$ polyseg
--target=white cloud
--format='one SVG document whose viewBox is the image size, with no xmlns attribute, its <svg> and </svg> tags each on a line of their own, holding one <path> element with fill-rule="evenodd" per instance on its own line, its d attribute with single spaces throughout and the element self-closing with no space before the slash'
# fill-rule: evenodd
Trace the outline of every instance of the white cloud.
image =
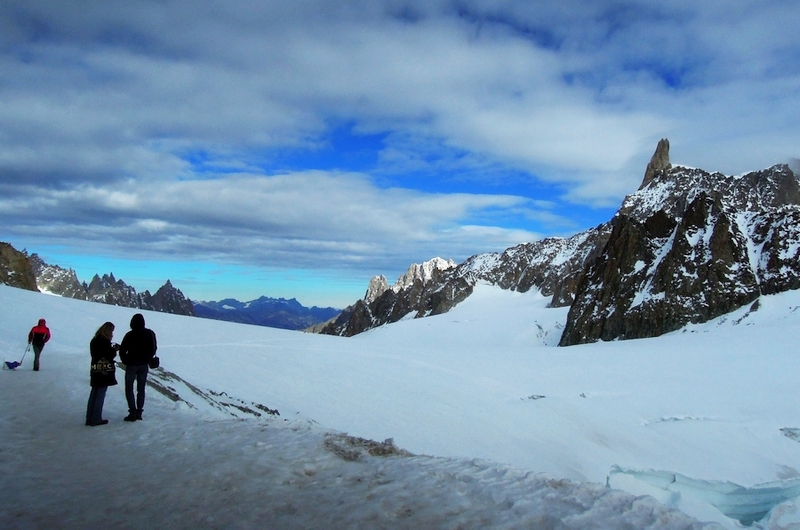
<svg viewBox="0 0 800 530">
<path fill-rule="evenodd" d="M 141 237 L 144 250 L 232 257 L 276 263 L 282 259 L 353 264 L 368 258 L 407 262 L 449 252 L 461 254 L 493 249 L 537 236 L 493 221 L 466 237 L 472 217 L 498 210 L 565 226 L 560 213 L 535 207 L 533 200 L 609 207 L 634 190 L 659 137 L 670 137 L 673 161 L 734 174 L 795 158 L 800 140 L 800 35 L 800 9 L 795 2 L 737 2 L 736 10 L 716 3 L 635 1 L 609 3 L 585 1 L 539 2 L 477 0 L 447 1 L 317 1 L 229 3 L 185 1 L 102 3 L 85 12 L 43 0 L 11 1 L 0 4 L 0 184 L 5 192 L 0 207 L 8 232 L 33 234 L 66 244 L 83 244 L 72 237 L 128 248 Z M 268 154 L 287 146 L 314 146 L 324 142 L 331 123 L 351 123 L 354 130 L 385 133 L 387 140 L 373 175 L 308 171 L 262 177 Z M 528 203 L 500 185 L 508 174 L 562 188 L 562 196 L 530 197 Z M 424 171 L 437 193 L 378 188 L 372 181 L 389 175 L 400 183 L 404 171 Z M 487 192 L 452 193 L 457 180 L 484 185 Z M 211 161 L 199 170 L 190 158 L 206 153 Z"/>
<path fill-rule="evenodd" d="M 27 236 L 54 243 L 77 237 L 81 245 L 161 258 L 177 254 L 191 261 L 223 256 L 235 263 L 270 266 L 301 264 L 308 268 L 368 267 L 409 260 L 410 255 L 426 260 L 437 252 L 463 259 L 475 253 L 500 249 L 537 236 L 526 231 L 488 225 L 482 231 L 464 226 L 464 220 L 492 209 L 535 208 L 527 199 L 512 196 L 464 194 L 430 194 L 401 189 L 379 189 L 364 175 L 313 171 L 279 176 L 239 175 L 210 180 L 156 181 L 129 181 L 64 190 L 25 187 L 24 194 L 32 197 L 29 202 L 20 202 L 15 198 L 0 200 L 1 215 L 26 228 Z"/>
</svg>

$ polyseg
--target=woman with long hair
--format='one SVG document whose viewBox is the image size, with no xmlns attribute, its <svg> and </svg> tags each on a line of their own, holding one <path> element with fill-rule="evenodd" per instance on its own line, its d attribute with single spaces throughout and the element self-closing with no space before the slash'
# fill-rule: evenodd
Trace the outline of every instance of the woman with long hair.
<svg viewBox="0 0 800 530">
<path fill-rule="evenodd" d="M 108 387 L 117 384 L 114 361 L 119 345 L 112 343 L 114 324 L 106 321 L 96 332 L 90 343 L 90 352 L 92 362 L 90 372 L 90 379 L 91 391 L 87 405 L 86 420 L 86 426 L 106 425 L 109 421 L 102 418 L 103 406 Z"/>
</svg>

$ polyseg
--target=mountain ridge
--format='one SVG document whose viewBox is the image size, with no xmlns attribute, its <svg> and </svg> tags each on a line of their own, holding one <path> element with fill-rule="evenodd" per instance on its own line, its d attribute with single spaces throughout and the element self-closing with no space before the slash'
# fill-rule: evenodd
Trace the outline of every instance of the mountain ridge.
<svg viewBox="0 0 800 530">
<path fill-rule="evenodd" d="M 307 308 L 294 299 L 276 299 L 264 296 L 249 302 L 241 302 L 231 299 L 216 302 L 190 301 L 169 279 L 153 295 L 147 290 L 140 293 L 112 273 L 101 275 L 95 274 L 90 282 L 81 282 L 73 269 L 65 269 L 57 265 L 48 264 L 36 253 L 28 255 L 27 251 L 18 251 L 9 244 L 0 242 L 0 283 L 66 297 L 112 305 L 256 325 L 296 330 L 319 326 L 339 313 L 340 309 L 311 307 Z"/>
<path fill-rule="evenodd" d="M 35 252 L 26 258 L 36 279 L 37 288 L 49 293 L 66 297 L 125 307 L 163 312 L 188 316 L 195 316 L 194 308 L 192 304 L 179 289 L 175 288 L 169 279 L 153 295 L 147 290 L 140 293 L 120 279 L 115 278 L 114 274 L 95 275 L 89 283 L 81 283 L 73 269 L 65 269 L 56 265 L 48 264 Z"/>
<path fill-rule="evenodd" d="M 420 279 L 397 292 L 385 290 L 376 298 L 358 300 L 320 332 L 350 337 L 372 328 L 410 317 L 416 318 L 445 313 L 470 296 L 478 280 L 523 293 L 535 287 L 545 296 L 552 296 L 551 307 L 570 307 L 560 346 L 607 340 L 650 337 L 678 329 L 686 324 L 704 322 L 756 301 L 760 295 L 800 288 L 800 184 L 790 165 L 782 164 L 732 177 L 671 163 L 668 139 L 660 140 L 637 191 L 626 197 L 612 220 L 567 238 L 549 238 L 508 248 L 501 253 L 476 254 L 454 268 L 438 271 L 426 281 Z"/>
<path fill-rule="evenodd" d="M 293 330 L 304 330 L 329 320 L 340 313 L 339 309 L 329 307 L 323 308 L 313 306 L 309 308 L 304 306 L 294 298 L 288 299 L 263 296 L 245 303 L 232 298 L 225 299 L 218 301 L 193 301 L 194 306 L 197 316 L 218 320 Z"/>
</svg>

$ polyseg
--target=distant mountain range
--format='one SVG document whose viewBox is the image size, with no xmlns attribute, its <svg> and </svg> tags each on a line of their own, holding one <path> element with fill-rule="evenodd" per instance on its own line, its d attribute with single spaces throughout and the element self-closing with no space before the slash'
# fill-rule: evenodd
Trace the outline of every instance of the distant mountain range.
<svg viewBox="0 0 800 530">
<path fill-rule="evenodd" d="M 340 310 L 333 308 L 305 307 L 296 300 L 277 299 L 264 297 L 248 302 L 227 299 L 219 302 L 192 302 L 169 280 L 152 295 L 148 290 L 141 293 L 112 274 L 95 275 L 89 283 L 80 282 L 74 270 L 45 263 L 36 253 L 29 255 L 26 250 L 18 251 L 9 244 L 0 242 L 0 283 L 29 290 L 46 292 L 60 296 L 126 307 L 285 329 L 298 330 L 320 326 L 339 314 Z"/>
<path fill-rule="evenodd" d="M 194 301 L 195 314 L 200 317 L 233 322 L 285 329 L 296 330 L 306 329 L 330 320 L 342 311 L 331 307 L 321 308 L 314 306 L 310 308 L 304 306 L 295 299 L 273 298 L 263 296 L 257 299 L 245 303 L 234 299 L 227 299 L 219 301 Z"/>
</svg>

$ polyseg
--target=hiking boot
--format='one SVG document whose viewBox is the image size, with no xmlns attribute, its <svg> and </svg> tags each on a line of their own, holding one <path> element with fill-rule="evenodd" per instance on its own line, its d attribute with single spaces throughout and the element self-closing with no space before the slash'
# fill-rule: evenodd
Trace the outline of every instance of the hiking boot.
<svg viewBox="0 0 800 530">
<path fill-rule="evenodd" d="M 136 420 L 142 420 L 142 411 L 140 410 L 141 411 L 137 411 L 136 418 Z"/>
<path fill-rule="evenodd" d="M 132 412 L 131 411 L 124 419 L 124 421 L 131 422 L 133 422 L 137 420 L 137 416 L 136 413 Z"/>
<path fill-rule="evenodd" d="M 108 424 L 110 422 L 106 419 L 103 419 L 96 422 L 88 421 L 86 423 L 87 426 L 95 426 Z"/>
</svg>

